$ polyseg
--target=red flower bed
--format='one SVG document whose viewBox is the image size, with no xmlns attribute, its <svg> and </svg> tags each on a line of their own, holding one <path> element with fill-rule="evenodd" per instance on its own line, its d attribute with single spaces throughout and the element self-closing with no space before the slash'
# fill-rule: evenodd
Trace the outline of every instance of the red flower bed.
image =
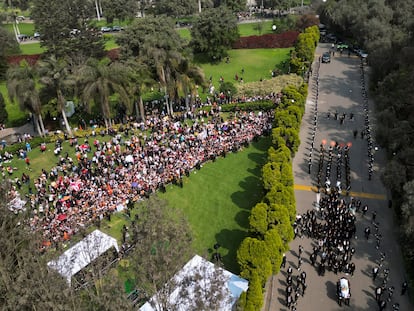
<svg viewBox="0 0 414 311">
<path fill-rule="evenodd" d="M 118 48 L 114 48 L 116 49 L 112 49 L 108 51 L 107 52 L 107 57 L 112 61 L 118 60 L 119 59 L 120 49 Z"/>
<path fill-rule="evenodd" d="M 8 63 L 12 65 L 16 65 L 20 64 L 21 61 L 26 60 L 28 64 L 32 66 L 36 64 L 39 59 L 42 55 L 43 54 L 36 54 L 32 55 L 18 55 L 8 56 L 7 59 Z"/>
<path fill-rule="evenodd" d="M 259 36 L 254 36 L 242 37 L 233 44 L 233 49 L 245 49 L 268 48 L 286 48 L 294 46 L 294 44 L 300 32 L 292 31 L 288 31 L 280 34 L 267 34 Z"/>
</svg>

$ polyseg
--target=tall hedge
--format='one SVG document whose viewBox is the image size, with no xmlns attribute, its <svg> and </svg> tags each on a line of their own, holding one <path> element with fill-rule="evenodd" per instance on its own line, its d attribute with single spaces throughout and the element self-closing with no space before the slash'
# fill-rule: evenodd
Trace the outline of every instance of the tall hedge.
<svg viewBox="0 0 414 311">
<path fill-rule="evenodd" d="M 276 108 L 274 126 L 277 126 L 272 131 L 272 145 L 268 151 L 268 162 L 262 167 L 262 179 L 264 188 L 267 192 L 262 201 L 252 208 L 249 218 L 249 230 L 250 236 L 243 240 L 237 252 L 237 257 L 241 272 L 241 276 L 249 280 L 249 288 L 246 294 L 242 295 L 238 305 L 245 310 L 260 310 L 263 303 L 263 287 L 270 276 L 279 272 L 282 255 L 289 247 L 289 243 L 293 238 L 294 234 L 292 225 L 296 216 L 296 206 L 293 185 L 292 159 L 299 146 L 299 134 L 300 124 L 304 111 L 304 106 L 307 93 L 307 85 L 297 87 L 289 86 L 282 90 L 282 103 Z"/>
</svg>

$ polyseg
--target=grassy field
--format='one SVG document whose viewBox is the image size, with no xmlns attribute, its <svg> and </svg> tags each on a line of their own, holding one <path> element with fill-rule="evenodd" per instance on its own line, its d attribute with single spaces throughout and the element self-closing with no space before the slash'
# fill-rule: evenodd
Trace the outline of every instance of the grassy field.
<svg viewBox="0 0 414 311">
<path fill-rule="evenodd" d="M 25 34 L 29 36 L 33 36 L 34 32 L 35 32 L 34 25 L 33 23 L 19 23 L 18 26 L 19 29 L 21 34 Z M 3 24 L 3 28 L 4 27 L 12 33 L 14 34 L 13 25 L 11 24 Z"/>
<path fill-rule="evenodd" d="M 222 62 L 215 64 L 204 63 L 202 64 L 198 64 L 203 70 L 207 79 L 211 77 L 216 89 L 219 85 L 219 80 L 221 75 L 224 79 L 224 81 L 230 81 L 236 83 L 235 76 L 237 74 L 239 78 L 243 77 L 244 82 L 258 81 L 261 79 L 267 79 L 271 78 L 271 72 L 275 67 L 275 65 L 280 63 L 289 59 L 289 54 L 290 48 L 286 48 L 284 49 L 247 49 L 229 50 L 229 64 L 224 59 Z M 244 69 L 244 74 L 242 74 L 242 69 Z"/>
<path fill-rule="evenodd" d="M 241 37 L 248 36 L 257 35 L 261 35 L 269 33 L 272 33 L 272 27 L 273 23 L 269 20 L 264 20 L 266 21 L 260 21 L 253 23 L 238 24 L 239 33 Z"/>
<path fill-rule="evenodd" d="M 160 193 L 159 196 L 166 199 L 172 207 L 182 209 L 189 219 L 194 235 L 194 249 L 198 254 L 203 255 L 211 251 L 214 244 L 218 242 L 221 246 L 220 250 L 225 266 L 233 272 L 239 273 L 236 261 L 236 251 L 242 240 L 247 234 L 249 210 L 264 196 L 260 176 L 261 166 L 265 163 L 267 150 L 270 145 L 270 138 L 264 138 L 243 151 L 236 154 L 230 154 L 225 158 L 218 158 L 215 163 L 208 163 L 199 171 L 194 171 L 189 178 L 185 180 L 184 187 L 168 186 L 166 193 Z"/>
<path fill-rule="evenodd" d="M 40 46 L 40 42 L 33 42 L 35 43 L 20 44 L 21 54 L 24 55 L 29 55 L 40 54 L 44 52 L 45 50 L 44 48 Z"/>
<path fill-rule="evenodd" d="M 191 39 L 191 30 L 188 28 L 178 28 L 176 29 L 180 36 L 184 39 L 188 41 L 192 40 Z"/>
</svg>

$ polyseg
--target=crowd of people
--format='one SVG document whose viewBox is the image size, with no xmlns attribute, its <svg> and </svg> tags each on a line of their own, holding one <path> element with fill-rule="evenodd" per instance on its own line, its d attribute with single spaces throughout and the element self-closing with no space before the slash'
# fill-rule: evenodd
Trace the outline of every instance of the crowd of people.
<svg viewBox="0 0 414 311">
<path fill-rule="evenodd" d="M 164 190 L 167 183 L 176 183 L 181 185 L 184 174 L 188 176 L 191 170 L 200 168 L 205 161 L 213 161 L 219 156 L 225 157 L 227 153 L 237 151 L 249 145 L 251 141 L 271 131 L 273 112 L 240 112 L 227 122 L 214 113 L 206 120 L 198 116 L 192 125 L 156 115 L 149 117 L 144 122 L 125 127 L 122 133 L 111 131 L 112 137 L 108 142 L 99 142 L 99 134 L 80 142 L 76 139 L 70 139 L 71 144 L 76 151 L 76 160 L 72 158 L 60 148 L 56 154 L 59 163 L 48 171 L 43 168 L 41 176 L 34 181 L 35 191 L 29 187 L 30 208 L 32 213 L 29 223 L 32 230 L 41 230 L 46 246 L 55 245 L 68 239 L 82 228 L 105 217 L 110 218 L 113 212 L 123 210 L 129 203 L 145 198 L 158 189 Z"/>
<path fill-rule="evenodd" d="M 370 223 L 364 230 L 365 239 L 375 248 L 377 254 L 374 266 L 372 270 L 372 280 L 374 284 L 374 295 L 379 310 L 386 310 L 388 304 L 394 311 L 401 310 L 395 293 L 397 289 L 396 282 L 391 282 L 390 271 L 385 251 L 381 243 L 383 237 L 377 217 L 377 211 L 373 210 L 368 212 L 368 204 L 363 204 L 360 199 L 350 196 L 342 196 L 341 182 L 344 170 L 347 194 L 350 189 L 351 175 L 350 176 L 349 145 L 340 146 L 336 141 L 326 148 L 326 142 L 322 142 L 319 151 L 319 164 L 315 172 L 317 191 L 315 204 L 305 212 L 297 215 L 294 225 L 294 238 L 306 238 L 311 240 L 312 248 L 309 253 L 308 261 L 319 276 L 324 276 L 328 272 L 338 276 L 336 291 L 338 305 L 344 304 L 349 306 L 351 298 L 350 282 L 347 276 L 351 278 L 356 270 L 354 255 L 356 251 L 357 227 L 357 220 Z M 286 256 L 283 257 L 281 268 L 286 278 L 285 299 L 285 305 L 290 310 L 297 310 L 297 302 L 304 294 L 307 286 L 305 281 L 306 274 L 302 256 L 304 252 L 301 244 L 297 253 L 292 251 L 292 255 L 298 259 L 296 266 L 290 260 L 291 266 L 286 269 Z M 361 138 L 368 140 L 369 176 L 371 180 L 373 165 L 373 146 L 368 115 L 368 102 L 365 87 L 363 63 L 361 69 L 362 94 L 364 102 L 363 109 L 365 113 L 365 126 L 361 133 Z M 309 173 L 313 177 L 312 162 L 315 140 L 315 134 L 318 124 L 318 99 L 319 77 L 318 72 L 320 63 L 316 63 L 314 67 L 314 84 L 315 104 L 313 112 L 313 127 L 310 152 L 308 160 L 309 164 Z M 333 118 L 343 124 L 348 117 L 335 111 Z M 401 286 L 400 295 L 406 295 L 408 288 L 408 284 L 405 280 Z M 349 115 L 349 121 L 354 121 L 354 114 Z M 335 172 L 334 165 L 336 165 L 336 173 L 333 177 L 331 172 Z M 298 275 L 293 277 L 296 268 Z M 330 182 L 336 178 L 336 184 Z M 331 119 L 330 112 L 326 118 Z M 356 139 L 358 131 L 353 135 Z M 305 278 L 302 275 L 305 271 Z"/>
</svg>

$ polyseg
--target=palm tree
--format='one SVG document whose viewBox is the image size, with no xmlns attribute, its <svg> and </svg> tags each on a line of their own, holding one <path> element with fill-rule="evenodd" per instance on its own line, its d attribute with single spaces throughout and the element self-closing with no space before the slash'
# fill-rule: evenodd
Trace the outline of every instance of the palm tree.
<svg viewBox="0 0 414 311">
<path fill-rule="evenodd" d="M 47 59 L 43 61 L 39 62 L 37 70 L 40 76 L 40 81 L 44 86 L 53 90 L 56 92 L 57 106 L 58 110 L 61 112 L 64 123 L 66 130 L 71 137 L 72 135 L 72 131 L 67 118 L 65 111 L 66 100 L 64 94 L 69 88 L 74 88 L 75 84 L 75 79 L 73 75 L 71 75 L 69 66 L 67 62 L 63 59 L 58 59 L 54 56 L 52 56 Z"/>
<path fill-rule="evenodd" d="M 108 129 L 112 124 L 110 102 L 110 96 L 116 94 L 118 95 L 120 100 L 127 106 L 129 106 L 130 99 L 127 90 L 129 79 L 129 71 L 127 67 L 118 62 L 112 62 L 108 59 L 104 59 L 100 61 L 91 58 L 85 65 L 80 67 L 78 71 L 79 81 L 81 89 L 81 98 L 87 103 L 94 101 L 100 105 L 105 124 Z"/>
<path fill-rule="evenodd" d="M 38 91 L 36 87 L 36 72 L 27 62 L 23 61 L 19 66 L 10 67 L 7 73 L 7 87 L 9 96 L 11 100 L 16 99 L 21 109 L 27 110 L 32 114 L 37 131 L 40 136 L 44 136 L 45 131 L 41 111 L 41 104 Z"/>
<path fill-rule="evenodd" d="M 180 64 L 176 73 L 175 84 L 176 89 L 175 94 L 177 100 L 181 92 L 185 96 L 186 110 L 189 111 L 192 104 L 192 100 L 196 95 L 197 91 L 197 87 L 202 85 L 205 83 L 205 79 L 204 74 L 201 68 L 192 64 L 185 58 Z"/>
<path fill-rule="evenodd" d="M 127 89 L 128 93 L 132 98 L 134 103 L 134 108 L 136 113 L 136 117 L 138 120 L 138 113 L 142 119 L 145 119 L 145 111 L 143 103 L 142 95 L 145 88 L 155 84 L 155 81 L 151 78 L 151 74 L 148 66 L 138 59 L 137 60 L 129 59 L 125 64 L 130 70 L 130 82 Z M 127 111 L 130 113 L 132 111 Z"/>
</svg>

